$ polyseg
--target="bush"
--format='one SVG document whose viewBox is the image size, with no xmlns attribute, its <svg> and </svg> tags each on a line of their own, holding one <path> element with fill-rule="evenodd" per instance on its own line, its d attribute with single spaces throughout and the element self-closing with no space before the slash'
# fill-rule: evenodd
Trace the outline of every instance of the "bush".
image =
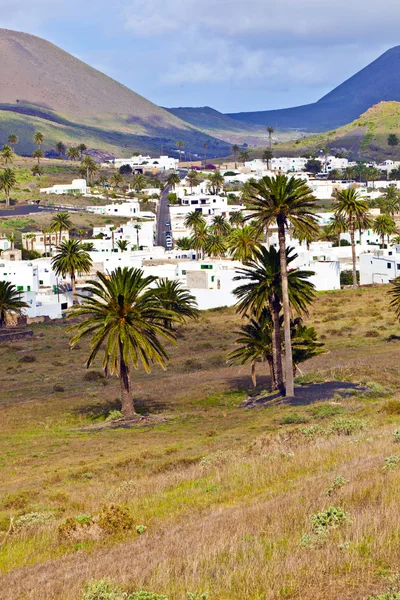
<svg viewBox="0 0 400 600">
<path fill-rule="evenodd" d="M 54 519 L 54 514 L 50 512 L 45 512 L 41 513 L 35 512 L 33 513 L 26 514 L 17 518 L 14 523 L 14 529 L 17 531 L 36 528 L 47 524 Z"/>
<path fill-rule="evenodd" d="M 57 393 L 61 393 L 65 391 L 65 389 L 62 385 L 58 384 L 55 384 L 53 387 L 53 392 Z"/>
<path fill-rule="evenodd" d="M 340 285 L 343 286 L 348 286 L 353 285 L 353 274 L 352 270 L 344 270 L 340 272 Z M 344 244 L 345 239 L 341 241 L 341 246 L 347 245 L 351 245 L 348 243 Z M 359 271 L 357 271 L 357 280 L 359 283 Z"/>
<path fill-rule="evenodd" d="M 19 359 L 19 363 L 31 363 L 36 362 L 36 357 L 31 355 L 24 355 Z"/>
<path fill-rule="evenodd" d="M 388 400 L 384 405 L 382 409 L 382 410 L 388 414 L 400 414 L 400 400 L 392 399 L 393 400 Z"/>
<path fill-rule="evenodd" d="M 366 428 L 366 423 L 362 420 L 354 418 L 345 418 L 337 418 L 334 420 L 329 428 L 328 432 L 339 435 L 351 435 L 360 431 Z"/>
<path fill-rule="evenodd" d="M 340 526 L 344 522 L 349 520 L 348 514 L 339 507 L 331 506 L 323 511 L 316 513 L 311 516 L 311 524 L 313 533 L 318 534 L 325 533 L 328 529 L 333 528 Z"/>
<path fill-rule="evenodd" d="M 322 419 L 332 417 L 338 414 L 343 413 L 343 407 L 329 403 L 325 403 L 318 406 L 312 407 L 312 413 L 313 417 Z"/>
<path fill-rule="evenodd" d="M 133 520 L 128 510 L 118 505 L 111 504 L 102 508 L 98 518 L 98 524 L 106 533 L 112 534 L 132 529 L 133 525 Z"/>
<path fill-rule="evenodd" d="M 279 422 L 283 425 L 290 424 L 303 424 L 308 422 L 308 418 L 304 415 L 301 415 L 295 412 L 284 415 Z"/>
<path fill-rule="evenodd" d="M 101 380 L 105 379 L 104 378 L 104 374 L 100 371 L 87 371 L 89 372 L 85 373 L 84 378 L 85 381 L 93 382 Z"/>
<path fill-rule="evenodd" d="M 101 580 L 96 582 L 92 582 L 88 585 L 86 593 L 83 595 L 82 600 L 123 600 L 127 598 L 127 594 L 123 592 L 120 588 L 116 587 L 113 583 L 107 580 Z"/>
<path fill-rule="evenodd" d="M 399 465 L 400 461 L 400 455 L 392 455 L 386 458 L 385 459 L 385 464 L 382 470 L 390 470 L 395 468 Z"/>
<path fill-rule="evenodd" d="M 337 490 L 344 486 L 349 481 L 344 478 L 345 477 L 339 476 L 335 478 L 335 479 L 330 487 L 327 491 L 327 495 L 330 496 Z"/>
<path fill-rule="evenodd" d="M 122 412 L 118 410 L 113 410 L 109 412 L 105 420 L 107 422 L 108 422 L 121 419 L 122 418 L 123 418 Z"/>
</svg>

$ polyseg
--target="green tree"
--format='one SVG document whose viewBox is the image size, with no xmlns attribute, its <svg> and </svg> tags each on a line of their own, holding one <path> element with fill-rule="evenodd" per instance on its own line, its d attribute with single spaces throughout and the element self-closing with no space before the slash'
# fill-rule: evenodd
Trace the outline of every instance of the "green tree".
<svg viewBox="0 0 400 600">
<path fill-rule="evenodd" d="M 272 126 L 268 126 L 267 129 L 268 134 L 269 138 L 269 142 L 270 150 L 272 147 L 272 135 L 274 132 L 274 128 Z"/>
<path fill-rule="evenodd" d="M 238 154 L 240 150 L 240 147 L 236 144 L 235 143 L 232 147 L 232 153 L 234 160 L 235 165 L 235 169 L 237 169 L 237 160 Z"/>
<path fill-rule="evenodd" d="M 68 231 L 72 228 L 72 223 L 68 212 L 60 212 L 55 214 L 52 218 L 51 223 L 51 231 L 56 232 L 56 245 L 61 244 L 61 239 L 63 230 Z"/>
<path fill-rule="evenodd" d="M 185 288 L 181 282 L 174 280 L 161 279 L 157 280 L 154 292 L 158 299 L 161 307 L 173 318 L 167 317 L 164 322 L 165 327 L 172 329 L 174 321 L 183 323 L 188 319 L 198 319 L 199 313 L 195 297 Z"/>
<path fill-rule="evenodd" d="M 291 327 L 292 348 L 293 358 L 293 375 L 296 376 L 296 372 L 300 363 L 310 359 L 326 351 L 323 348 L 324 344 L 318 341 L 318 337 L 314 328 L 304 324 L 300 316 L 292 320 Z"/>
<path fill-rule="evenodd" d="M 189 237 L 182 237 L 176 241 L 176 248 L 180 250 L 187 251 L 191 249 L 191 241 Z"/>
<path fill-rule="evenodd" d="M 281 393 L 285 393 L 282 363 L 281 318 L 284 297 L 283 292 L 281 272 L 282 264 L 280 253 L 272 246 L 268 249 L 262 246 L 254 252 L 254 258 L 248 262 L 244 268 L 237 269 L 236 280 L 246 281 L 233 291 L 237 299 L 237 311 L 243 315 L 248 314 L 259 316 L 264 308 L 268 308 L 271 312 L 273 324 L 273 356 L 277 387 Z M 287 287 L 291 308 L 299 314 L 307 314 L 308 306 L 315 298 L 315 287 L 308 279 L 315 273 L 308 271 L 292 268 L 287 272 Z M 290 248 L 285 250 L 285 269 L 299 256 Z M 293 376 L 293 365 L 289 373 Z M 286 378 L 289 371 L 286 370 Z"/>
<path fill-rule="evenodd" d="M 78 240 L 66 240 L 59 245 L 58 252 L 53 258 L 51 262 L 52 267 L 56 275 L 64 277 L 68 275 L 70 276 L 74 303 L 76 302 L 76 275 L 80 276 L 89 273 L 92 265 L 92 261 L 89 254 L 84 250 Z"/>
<path fill-rule="evenodd" d="M 184 220 L 184 226 L 187 228 L 193 229 L 194 230 L 201 226 L 205 225 L 207 223 L 206 222 L 201 211 L 199 211 L 195 210 L 188 213 L 187 214 Z"/>
<path fill-rule="evenodd" d="M 392 186 L 387 187 L 383 195 L 379 199 L 380 206 L 382 211 L 389 214 L 393 217 L 395 214 L 399 212 L 400 206 L 400 196 L 399 192 L 396 187 Z"/>
<path fill-rule="evenodd" d="M 44 154 L 42 150 L 39 148 L 35 150 L 32 155 L 33 158 L 37 159 L 37 166 L 41 165 L 40 164 L 40 161 L 43 157 L 44 159 Z"/>
<path fill-rule="evenodd" d="M 132 183 L 133 187 L 137 193 L 139 193 L 146 187 L 147 183 L 147 181 L 144 175 L 140 173 L 137 173 L 133 178 Z"/>
<path fill-rule="evenodd" d="M 124 179 L 122 175 L 118 172 L 117 172 L 113 174 L 110 179 L 110 185 L 114 188 L 118 188 L 124 181 Z"/>
<path fill-rule="evenodd" d="M 267 162 L 267 168 L 270 169 L 271 165 L 271 161 L 273 157 L 273 153 L 271 149 L 266 149 L 263 153 L 263 160 Z"/>
<path fill-rule="evenodd" d="M 171 187 L 173 189 L 179 184 L 181 180 L 178 174 L 174 172 L 170 174 L 167 179 L 167 185 Z"/>
<path fill-rule="evenodd" d="M 82 143 L 78 145 L 77 148 L 78 149 L 80 154 L 80 158 L 82 159 L 84 153 L 86 152 L 88 148 L 87 147 L 84 143 Z"/>
<path fill-rule="evenodd" d="M 73 146 L 72 146 L 68 148 L 66 153 L 67 157 L 68 158 L 73 161 L 78 160 L 80 157 L 80 153 L 78 148 Z"/>
<path fill-rule="evenodd" d="M 86 179 L 88 183 L 89 184 L 90 184 L 92 177 L 99 171 L 99 167 L 98 166 L 92 157 L 85 155 L 81 162 L 81 167 L 85 169 L 86 171 Z"/>
<path fill-rule="evenodd" d="M 119 249 L 121 252 L 122 253 L 125 251 L 127 251 L 129 246 L 129 242 L 126 240 L 118 240 L 116 244 Z"/>
<path fill-rule="evenodd" d="M 320 160 L 316 159 L 309 159 L 305 165 L 304 170 L 306 172 L 307 172 L 315 174 L 320 173 L 322 169 L 322 164 Z"/>
<path fill-rule="evenodd" d="M 392 133 L 388 135 L 387 140 L 388 145 L 393 149 L 394 147 L 398 146 L 399 142 L 399 139 L 397 135 L 393 133 Z"/>
<path fill-rule="evenodd" d="M 40 131 L 36 131 L 33 137 L 33 141 L 37 144 L 37 148 L 40 149 L 42 144 L 44 143 L 44 136 Z"/>
<path fill-rule="evenodd" d="M 349 229 L 349 224 L 348 220 L 346 216 L 342 214 L 334 214 L 333 218 L 326 228 L 326 233 L 337 236 L 337 245 L 340 246 L 340 237 L 342 233 L 346 233 Z"/>
<path fill-rule="evenodd" d="M 179 162 L 181 162 L 181 158 L 182 150 L 184 146 L 184 142 L 182 140 L 178 140 L 176 143 L 177 147 L 178 147 L 179 155 Z"/>
<path fill-rule="evenodd" d="M 218 194 L 223 187 L 224 182 L 224 178 L 219 170 L 216 170 L 208 177 L 209 181 L 208 186 L 212 194 Z"/>
<path fill-rule="evenodd" d="M 213 217 L 211 226 L 211 230 L 218 235 L 222 236 L 223 237 L 229 234 L 231 229 L 228 221 L 224 216 L 220 215 L 217 215 Z"/>
<path fill-rule="evenodd" d="M 241 151 L 238 158 L 239 162 L 242 162 L 243 164 L 248 161 L 249 161 L 250 155 L 248 151 L 246 150 L 242 150 L 244 151 Z"/>
<path fill-rule="evenodd" d="M 14 159 L 14 154 L 10 146 L 8 145 L 4 145 L 1 150 L 0 153 L 0 157 L 3 162 L 4 162 L 6 166 L 8 163 L 12 163 Z"/>
<path fill-rule="evenodd" d="M 236 228 L 231 231 L 227 241 L 229 250 L 233 259 L 241 262 L 246 263 L 253 258 L 256 250 L 259 249 L 262 239 L 262 235 L 258 229 L 256 229 L 250 225 L 246 225 L 242 228 Z"/>
<path fill-rule="evenodd" d="M 14 285 L 6 281 L 0 281 L 0 328 L 3 328 L 7 323 L 7 316 L 13 314 L 22 315 L 24 308 L 29 308 L 28 304 L 21 300 L 21 294 Z"/>
<path fill-rule="evenodd" d="M 64 143 L 61 141 L 56 144 L 56 149 L 59 155 L 60 160 L 63 156 L 64 156 L 66 151 L 66 147 Z"/>
<path fill-rule="evenodd" d="M 209 236 L 209 230 L 203 218 L 203 221 L 194 227 L 193 226 L 193 231 L 192 235 L 190 239 L 190 245 L 196 252 L 198 256 L 204 257 L 206 246 Z"/>
<path fill-rule="evenodd" d="M 136 235 L 137 241 L 136 250 L 139 250 L 140 248 L 139 233 L 142 227 L 140 223 L 136 223 L 134 226 L 134 228 L 136 231 Z"/>
<path fill-rule="evenodd" d="M 157 363 L 164 369 L 168 357 L 165 349 L 159 338 L 172 342 L 176 339 L 169 327 L 165 327 L 165 320 L 173 319 L 174 315 L 162 308 L 157 296 L 150 287 L 157 279 L 152 276 L 145 277 L 141 269 L 118 268 L 108 276 L 100 272 L 97 273 L 97 281 L 90 282 L 84 289 L 84 293 L 90 295 L 82 297 L 82 304 L 74 309 L 72 315 L 86 318 L 74 327 L 76 334 L 71 341 L 72 346 L 85 337 L 90 337 L 91 351 L 85 365 L 89 368 L 101 350 L 103 354 L 102 366 L 106 374 L 116 374 L 120 380 L 122 413 L 126 419 L 133 419 L 137 416 L 134 405 L 130 375 L 130 367 L 138 368 L 141 362 L 147 372 L 150 372 L 152 364 Z"/>
<path fill-rule="evenodd" d="M 273 353 L 273 325 L 270 311 L 264 307 L 258 317 L 253 316 L 248 318 L 248 322 L 239 329 L 241 330 L 233 332 L 239 336 L 234 343 L 241 346 L 230 353 L 229 358 L 231 362 L 240 364 L 251 363 L 251 376 L 254 388 L 257 384 L 256 371 L 257 363 L 265 364 L 266 362 L 269 366 L 271 379 L 271 390 L 277 389 L 276 382 L 276 378 L 274 370 Z"/>
<path fill-rule="evenodd" d="M 334 204 L 334 209 L 335 215 L 342 215 L 348 222 L 349 226 L 352 250 L 353 276 L 353 286 L 354 288 L 358 287 L 357 279 L 356 266 L 355 233 L 356 219 L 368 212 L 368 206 L 366 201 L 362 200 L 357 191 L 353 188 L 340 191 L 337 195 L 336 201 Z"/>
<path fill-rule="evenodd" d="M 243 227 L 243 226 L 245 222 L 245 218 L 243 212 L 239 210 L 231 213 L 229 219 L 229 224 L 233 227 Z"/>
<path fill-rule="evenodd" d="M 40 164 L 35 164 L 31 169 L 32 175 L 38 177 L 40 177 L 42 174 L 43 173 Z"/>
<path fill-rule="evenodd" d="M 15 171 L 9 168 L 7 168 L 0 172 L 0 191 L 4 192 L 6 200 L 6 207 L 8 208 L 10 205 L 10 195 L 12 190 L 15 186 L 17 182 Z"/>
<path fill-rule="evenodd" d="M 188 183 L 190 187 L 191 193 L 193 193 L 193 187 L 195 187 L 199 185 L 200 181 L 198 174 L 194 171 L 190 171 L 186 176 L 187 183 Z"/>
<path fill-rule="evenodd" d="M 14 134 L 10 134 L 8 137 L 8 143 L 11 147 L 11 148 L 14 153 L 15 147 L 15 145 L 17 145 L 19 141 L 19 140 L 18 136 Z"/>
<path fill-rule="evenodd" d="M 208 256 L 220 258 L 226 254 L 227 250 L 227 242 L 225 237 L 220 234 L 214 232 L 210 232 L 205 240 L 204 249 Z"/>
<path fill-rule="evenodd" d="M 396 230 L 396 225 L 393 219 L 388 215 L 378 215 L 374 221 L 372 226 L 375 233 L 380 236 L 381 240 L 381 245 L 384 249 L 385 236 L 387 236 L 388 245 L 389 243 L 390 236 L 394 234 Z"/>
<path fill-rule="evenodd" d="M 255 195 L 247 201 L 250 212 L 248 219 L 255 219 L 259 227 L 265 229 L 269 228 L 273 223 L 277 223 L 281 266 L 280 274 L 282 282 L 282 294 L 284 318 L 286 373 L 286 393 L 289 397 L 294 395 L 293 369 L 290 332 L 290 303 L 288 290 L 287 255 L 285 234 L 290 223 L 298 232 L 311 233 L 319 230 L 316 217 L 312 211 L 316 206 L 315 200 L 310 189 L 303 180 L 278 174 L 275 178 L 265 177 L 258 182 L 253 184 Z"/>
</svg>

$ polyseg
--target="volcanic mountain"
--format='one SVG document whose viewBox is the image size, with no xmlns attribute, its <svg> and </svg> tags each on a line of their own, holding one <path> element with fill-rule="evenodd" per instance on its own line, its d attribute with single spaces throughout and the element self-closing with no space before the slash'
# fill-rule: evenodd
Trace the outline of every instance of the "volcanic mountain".
<svg viewBox="0 0 400 600">
<path fill-rule="evenodd" d="M 17 134 L 21 141 L 17 151 L 31 152 L 33 146 L 31 140 L 33 131 L 40 129 L 46 136 L 45 150 L 60 139 L 65 143 L 85 142 L 92 147 L 109 151 L 134 150 L 159 150 L 162 145 L 165 152 L 176 147 L 176 140 L 184 141 L 186 150 L 203 152 L 203 144 L 207 142 L 209 156 L 225 154 L 228 147 L 224 142 L 207 135 L 114 80 L 91 67 L 46 40 L 24 33 L 0 29 L 0 111 L 1 143 L 12 133 Z"/>
</svg>

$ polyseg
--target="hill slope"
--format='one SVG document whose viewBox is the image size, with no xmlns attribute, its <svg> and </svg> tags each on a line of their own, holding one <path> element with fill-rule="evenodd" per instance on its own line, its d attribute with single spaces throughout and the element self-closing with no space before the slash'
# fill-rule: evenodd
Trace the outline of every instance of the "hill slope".
<svg viewBox="0 0 400 600">
<path fill-rule="evenodd" d="M 322 131 L 341 126 L 354 120 L 362 113 L 375 104 L 382 101 L 400 101 L 400 46 L 396 46 L 386 52 L 377 59 L 333 90 L 317 102 L 312 104 L 286 109 L 255 112 L 229 114 L 230 117 L 246 123 L 257 124 L 266 126 L 271 125 L 277 128 L 297 128 L 312 131 Z"/>
<path fill-rule="evenodd" d="M 173 115 L 47 41 L 28 34 L 0 29 L 0 53 L 2 60 L 0 75 L 0 109 L 6 129 L 10 113 L 19 113 L 23 122 L 29 124 L 33 117 L 66 127 L 64 141 L 70 141 L 69 128 L 75 129 L 83 125 L 82 137 L 87 133 L 96 136 L 100 147 L 135 147 L 137 141 L 139 148 L 144 142 L 146 149 L 176 147 L 176 139 L 183 139 L 186 147 L 194 151 L 200 150 L 205 140 L 209 143 L 210 153 L 221 154 L 224 143 L 210 139 Z M 30 150 L 30 142 L 24 138 L 24 150 Z"/>
</svg>

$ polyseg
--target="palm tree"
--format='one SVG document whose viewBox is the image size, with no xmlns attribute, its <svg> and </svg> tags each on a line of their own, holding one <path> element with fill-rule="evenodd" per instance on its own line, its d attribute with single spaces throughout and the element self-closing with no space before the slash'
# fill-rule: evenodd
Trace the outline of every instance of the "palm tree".
<svg viewBox="0 0 400 600">
<path fill-rule="evenodd" d="M 270 150 L 272 149 L 272 135 L 274 132 L 274 128 L 272 126 L 268 126 L 267 129 L 268 134 L 269 138 L 269 142 Z"/>
<path fill-rule="evenodd" d="M 62 242 L 58 249 L 58 253 L 54 256 L 51 262 L 52 267 L 55 272 L 56 276 L 63 276 L 70 275 L 73 297 L 73 302 L 76 303 L 76 276 L 89 273 L 92 265 L 92 261 L 89 255 L 82 247 L 79 241 L 75 240 L 67 240 Z"/>
<path fill-rule="evenodd" d="M 40 164 L 40 160 L 44 157 L 44 155 L 43 151 L 39 148 L 35 150 L 32 155 L 33 158 L 37 159 L 37 166 L 41 165 Z"/>
<path fill-rule="evenodd" d="M 19 140 L 18 136 L 14 134 L 10 134 L 8 137 L 8 143 L 11 147 L 12 151 L 14 152 L 15 145 L 18 144 Z"/>
<path fill-rule="evenodd" d="M 38 149 L 40 149 L 42 144 L 44 143 L 44 135 L 39 131 L 35 133 L 33 137 L 33 141 L 37 144 Z"/>
<path fill-rule="evenodd" d="M 254 218 L 260 227 L 267 229 L 272 223 L 276 223 L 278 227 L 278 233 L 281 265 L 280 274 L 282 282 L 282 295 L 284 318 L 285 349 L 286 369 L 286 393 L 289 397 L 294 395 L 293 367 L 292 359 L 290 329 L 290 304 L 288 288 L 288 283 L 286 243 L 285 235 L 289 222 L 296 230 L 304 233 L 318 231 L 317 218 L 311 211 L 316 207 L 315 200 L 310 189 L 305 181 L 284 175 L 278 175 L 274 178 L 265 177 L 258 182 L 254 183 L 255 194 L 248 201 L 249 208 L 252 212 L 247 218 Z"/>
<path fill-rule="evenodd" d="M 212 231 L 218 235 L 223 237 L 229 234 L 230 230 L 230 226 L 229 223 L 225 217 L 221 215 L 217 215 L 213 217 L 211 227 Z"/>
<path fill-rule="evenodd" d="M 353 187 L 345 190 L 340 191 L 337 195 L 336 201 L 334 205 L 334 210 L 335 214 L 344 216 L 348 221 L 349 226 L 352 250 L 353 276 L 353 287 L 358 288 L 356 268 L 355 232 L 356 219 L 368 212 L 368 206 L 366 201 L 362 200 L 357 191 Z"/>
<path fill-rule="evenodd" d="M 9 163 L 13 162 L 14 157 L 14 153 L 9 145 L 4 145 L 1 150 L 0 153 L 1 160 L 7 165 Z"/>
<path fill-rule="evenodd" d="M 181 282 L 174 280 L 160 279 L 156 282 L 155 293 L 161 306 L 164 310 L 173 315 L 173 318 L 165 318 L 164 323 L 165 327 L 172 329 L 173 321 L 182 323 L 189 319 L 198 319 L 199 313 L 195 297 L 183 286 Z"/>
<path fill-rule="evenodd" d="M 346 216 L 342 214 L 334 214 L 333 218 L 326 228 L 326 232 L 329 234 L 336 235 L 337 237 L 337 244 L 340 248 L 340 234 L 345 233 L 349 230 L 349 224 L 348 220 Z"/>
<path fill-rule="evenodd" d="M 115 173 L 111 176 L 110 180 L 110 184 L 113 188 L 117 188 L 122 184 L 124 180 L 123 176 L 119 173 Z"/>
<path fill-rule="evenodd" d="M 371 228 L 373 224 L 373 223 L 372 219 L 368 213 L 364 213 L 355 219 L 355 227 L 358 228 L 359 232 L 359 241 L 361 246 L 362 240 L 362 235 L 365 230 Z"/>
<path fill-rule="evenodd" d="M 388 215 L 378 215 L 374 221 L 372 226 L 375 233 L 381 237 L 381 247 L 384 248 L 385 238 L 386 234 L 388 242 L 389 245 L 389 237 L 395 233 L 396 229 L 396 225 L 393 219 Z"/>
<path fill-rule="evenodd" d="M 208 256 L 221 258 L 226 253 L 228 248 L 227 246 L 227 242 L 223 235 L 211 231 L 208 235 L 205 240 L 204 249 Z"/>
<path fill-rule="evenodd" d="M 43 173 L 41 168 L 39 164 L 37 164 L 33 166 L 31 170 L 33 176 L 38 177 L 40 177 L 42 174 Z"/>
<path fill-rule="evenodd" d="M 243 227 L 245 222 L 245 218 L 242 211 L 235 211 L 230 214 L 229 220 L 229 224 L 233 227 Z"/>
<path fill-rule="evenodd" d="M 241 336 L 236 339 L 236 343 L 241 346 L 230 353 L 229 357 L 232 362 L 242 364 L 251 362 L 251 376 L 254 388 L 257 384 L 256 373 L 256 367 L 257 363 L 268 363 L 270 369 L 271 381 L 271 389 L 276 390 L 276 380 L 274 368 L 273 353 L 273 325 L 270 312 L 267 308 L 263 308 L 258 318 L 254 316 L 250 317 L 248 321 L 245 325 L 241 326 L 241 330 L 233 332 Z"/>
<path fill-rule="evenodd" d="M 173 189 L 179 184 L 181 180 L 178 174 L 174 172 L 169 175 L 167 179 L 167 185 L 171 187 Z"/>
<path fill-rule="evenodd" d="M 73 161 L 78 160 L 80 157 L 80 153 L 78 148 L 73 146 L 68 148 L 66 153 L 67 157 L 68 158 Z"/>
<path fill-rule="evenodd" d="M 270 169 L 271 161 L 273 157 L 273 153 L 271 149 L 266 149 L 263 153 L 263 161 L 264 159 L 267 163 L 267 168 Z"/>
<path fill-rule="evenodd" d="M 98 172 L 99 168 L 95 161 L 94 161 L 92 157 L 88 156 L 86 156 L 82 159 L 81 163 L 81 167 L 85 169 L 86 171 L 86 178 L 88 183 L 90 183 L 92 176 L 93 176 Z"/>
<path fill-rule="evenodd" d="M 200 253 L 201 257 L 204 257 L 206 246 L 209 236 L 209 230 L 204 220 L 193 228 L 193 233 L 190 239 L 190 247 L 194 249 L 197 255 Z"/>
<path fill-rule="evenodd" d="M 246 150 L 242 150 L 244 151 L 241 151 L 238 158 L 239 162 L 242 162 L 244 165 L 249 159 L 250 155 L 248 151 Z"/>
<path fill-rule="evenodd" d="M 139 240 L 139 231 L 140 231 L 142 227 L 140 223 L 136 223 L 134 226 L 134 228 L 136 231 L 137 242 L 137 246 L 136 248 L 138 251 L 140 247 Z"/>
<path fill-rule="evenodd" d="M 219 170 L 215 170 L 209 177 L 209 184 L 212 194 L 218 194 L 221 189 L 222 189 L 224 182 L 224 178 Z"/>
<path fill-rule="evenodd" d="M 292 340 L 293 364 L 293 374 L 295 378 L 298 367 L 298 364 L 325 352 L 323 349 L 324 344 L 317 341 L 318 337 L 314 328 L 303 324 L 301 317 L 297 317 L 291 322 Z"/>
<path fill-rule="evenodd" d="M 26 249 L 29 250 L 28 245 L 29 247 L 29 239 L 30 241 L 30 250 L 33 251 L 33 248 L 34 240 L 36 240 L 36 234 L 28 234 L 25 239 L 26 239 Z"/>
<path fill-rule="evenodd" d="M 66 147 L 64 143 L 61 141 L 56 144 L 56 149 L 59 155 L 60 160 L 64 154 L 66 151 Z"/>
<path fill-rule="evenodd" d="M 191 242 L 190 238 L 186 237 L 181 237 L 183 238 L 178 239 L 176 243 L 176 248 L 180 250 L 187 251 L 191 249 Z"/>
<path fill-rule="evenodd" d="M 83 143 L 82 143 L 78 145 L 77 148 L 80 154 L 80 158 L 82 159 L 83 153 L 87 151 L 87 146 Z"/>
<path fill-rule="evenodd" d="M 232 147 L 232 153 L 234 158 L 235 168 L 236 170 L 237 168 L 237 157 L 240 150 L 240 147 L 236 144 L 235 143 Z"/>
<path fill-rule="evenodd" d="M 182 149 L 184 146 L 184 142 L 182 140 L 178 140 L 176 143 L 177 146 L 179 151 L 179 162 L 181 162 L 181 157 Z"/>
<path fill-rule="evenodd" d="M 235 228 L 230 234 L 227 241 L 229 250 L 233 259 L 241 262 L 246 263 L 254 257 L 255 251 L 261 247 L 262 235 L 258 229 L 256 229 L 250 225 L 247 225 L 242 228 Z"/>
<path fill-rule="evenodd" d="M 302 230 L 298 231 L 294 229 L 292 234 L 294 238 L 298 240 L 300 244 L 301 245 L 304 241 L 306 244 L 307 250 L 310 250 L 310 244 L 314 241 L 320 239 L 321 234 L 321 230 L 306 231 L 306 232 Z"/>
<path fill-rule="evenodd" d="M 392 244 L 396 245 L 400 245 L 400 235 L 397 235 L 393 237 L 391 241 L 392 243 Z"/>
<path fill-rule="evenodd" d="M 8 208 L 10 205 L 10 195 L 11 191 L 16 184 L 17 181 L 15 172 L 11 168 L 7 168 L 0 172 L 0 191 L 4 191 L 6 199 L 6 207 Z"/>
<path fill-rule="evenodd" d="M 184 220 L 184 227 L 196 230 L 195 229 L 206 224 L 206 222 L 203 216 L 202 211 L 198 211 L 194 210 L 194 211 L 189 212 L 186 216 Z"/>
<path fill-rule="evenodd" d="M 77 332 L 71 341 L 72 346 L 84 337 L 91 337 L 91 351 L 85 365 L 90 367 L 100 350 L 104 349 L 102 365 L 106 375 L 115 373 L 120 378 L 122 414 L 127 419 L 133 419 L 137 416 L 134 405 L 130 377 L 130 365 L 137 369 L 141 361 L 147 373 L 151 371 L 151 364 L 157 363 L 164 369 L 168 357 L 165 349 L 157 336 L 173 342 L 175 338 L 169 327 L 165 327 L 165 319 L 171 319 L 175 316 L 161 307 L 158 297 L 150 287 L 157 279 L 152 276 L 145 277 L 141 269 L 118 268 L 109 275 L 97 272 L 97 281 L 90 282 L 84 289 L 85 296 L 82 296 L 82 304 L 73 310 L 72 315 L 86 317 L 84 321 L 73 327 Z"/>
<path fill-rule="evenodd" d="M 381 198 L 379 198 L 380 204 L 382 211 L 389 214 L 393 217 L 397 213 L 399 212 L 400 204 L 400 196 L 398 190 L 393 186 L 389 186 L 385 191 L 385 192 Z"/>
<path fill-rule="evenodd" d="M 10 241 L 11 245 L 11 249 L 14 250 L 15 240 L 16 239 L 15 234 L 16 233 L 12 232 L 8 235 L 8 240 Z"/>
<path fill-rule="evenodd" d="M 193 192 L 193 187 L 198 186 L 200 182 L 199 178 L 196 172 L 195 171 L 191 171 L 186 175 L 186 179 L 190 187 L 191 191 L 192 194 Z"/>
<path fill-rule="evenodd" d="M 242 314 L 252 314 L 258 318 L 264 308 L 268 308 L 271 312 L 274 330 L 273 339 L 273 356 L 277 387 L 281 393 L 285 393 L 282 364 L 281 315 L 283 300 L 283 290 L 281 273 L 282 263 L 279 252 L 272 246 L 268 249 L 263 246 L 255 250 L 253 259 L 249 261 L 244 268 L 237 269 L 236 280 L 243 280 L 247 282 L 236 288 L 233 292 L 238 299 L 237 305 L 237 311 Z M 315 298 L 315 287 L 309 280 L 313 272 L 293 268 L 288 271 L 288 292 L 291 308 L 299 314 L 307 314 L 307 307 Z M 290 265 L 298 256 L 289 248 L 285 250 L 286 258 L 285 265 Z M 293 367 L 290 373 L 293 377 Z"/>
<path fill-rule="evenodd" d="M 137 173 L 133 178 L 132 184 L 136 192 L 138 193 L 146 187 L 147 183 L 147 181 L 143 174 L 139 173 Z"/>
<path fill-rule="evenodd" d="M 6 281 L 0 281 L 0 328 L 3 328 L 6 324 L 8 315 L 13 314 L 21 315 L 23 313 L 23 309 L 30 308 L 28 304 L 21 300 L 21 294 L 14 285 Z"/>
<path fill-rule="evenodd" d="M 56 245 L 61 244 L 61 238 L 63 230 L 68 231 L 72 228 L 72 224 L 69 213 L 65 212 L 60 212 L 52 217 L 51 224 L 51 231 L 56 233 Z M 57 238 L 58 233 L 58 240 Z"/>
<path fill-rule="evenodd" d="M 120 249 L 121 253 L 122 253 L 128 249 L 129 245 L 128 241 L 126 240 L 118 240 L 116 244 L 119 249 Z"/>
<path fill-rule="evenodd" d="M 388 145 L 393 148 L 399 144 L 399 140 L 398 136 L 394 133 L 392 133 L 388 135 L 387 140 Z"/>
</svg>

